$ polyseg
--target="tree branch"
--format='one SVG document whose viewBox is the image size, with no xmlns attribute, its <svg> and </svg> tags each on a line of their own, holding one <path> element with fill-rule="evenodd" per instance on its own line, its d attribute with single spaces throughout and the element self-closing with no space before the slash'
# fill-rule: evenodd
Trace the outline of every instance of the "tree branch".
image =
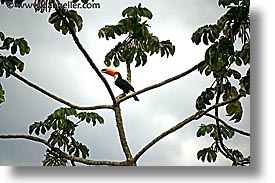
<svg viewBox="0 0 275 183">
<path fill-rule="evenodd" d="M 55 9 L 59 16 L 62 20 L 66 26 L 69 30 L 70 34 L 71 34 L 74 41 L 78 48 L 82 53 L 90 65 L 91 66 L 102 81 L 104 84 L 113 102 L 113 104 L 116 104 L 117 102 L 115 98 L 114 94 L 110 86 L 107 81 L 89 55 L 80 42 L 76 34 L 72 28 L 69 25 L 66 19 L 62 16 L 62 12 L 57 8 L 55 6 Z"/>
<path fill-rule="evenodd" d="M 236 97 L 220 103 L 214 105 L 210 107 L 205 110 L 201 110 L 192 115 L 184 120 L 173 127 L 164 132 L 155 138 L 141 149 L 135 156 L 133 161 L 137 161 L 145 152 L 162 139 L 172 133 L 178 130 L 192 121 L 200 119 L 201 117 L 205 115 L 210 111 L 216 108 L 223 106 L 240 99 L 242 96 L 240 95 Z"/>
<path fill-rule="evenodd" d="M 162 86 L 176 80 L 181 78 L 191 73 L 197 69 L 199 69 L 197 68 L 204 64 L 204 61 L 201 61 L 201 62 L 194 66 L 188 70 L 180 74 L 165 80 L 161 82 L 147 87 L 143 89 L 136 92 L 130 94 L 122 98 L 117 102 L 120 103 L 134 96 L 134 95 L 138 95 L 140 94 L 148 91 Z"/>
<path fill-rule="evenodd" d="M 100 161 L 90 160 L 79 157 L 73 156 L 65 153 L 59 149 L 54 147 L 49 143 L 45 140 L 38 137 L 36 137 L 29 135 L 0 135 L 0 139 L 25 139 L 36 142 L 41 143 L 48 147 L 59 154 L 61 158 L 65 158 L 68 160 L 81 163 L 88 165 L 104 165 L 115 166 L 119 166 L 128 165 L 128 162 L 126 161 L 119 162 L 111 161 Z"/>
<path fill-rule="evenodd" d="M 222 119 L 215 116 L 211 114 L 208 113 L 204 115 L 212 118 L 216 120 L 219 120 L 223 125 L 232 130 L 242 135 L 246 136 L 250 136 L 250 133 L 243 131 L 239 129 L 233 127 L 229 125 L 223 120 Z"/>
<path fill-rule="evenodd" d="M 218 138 L 216 140 L 215 138 L 216 145 L 219 151 L 224 157 L 228 158 L 234 163 L 236 163 L 236 160 L 233 155 L 229 153 L 224 143 L 223 144 L 223 139 L 221 135 L 221 131 L 219 119 L 218 121 L 216 118 L 215 122 L 216 122 Z M 221 94 L 221 90 L 220 90 L 222 83 L 220 79 L 218 79 L 217 83 L 218 87 L 219 85 L 216 97 L 216 104 L 218 104 L 220 99 Z M 215 108 L 215 115 L 218 119 L 219 117 L 219 108 Z"/>
<path fill-rule="evenodd" d="M 31 87 L 39 91 L 49 97 L 53 99 L 70 107 L 80 110 L 89 110 L 106 109 L 111 109 L 113 108 L 112 105 L 104 105 L 90 106 L 84 107 L 78 106 L 67 101 L 51 93 L 37 85 L 29 81 L 23 77 L 18 74 L 14 72 L 8 71 L 7 67 L 6 69 L 5 67 L 6 72 L 8 72 L 13 76 L 22 82 Z"/>
<path fill-rule="evenodd" d="M 115 106 L 114 109 L 115 113 L 115 117 L 118 130 L 119 134 L 119 137 L 123 151 L 127 159 L 127 161 L 131 162 L 133 159 L 132 154 L 130 150 L 129 146 L 127 142 L 126 136 L 124 130 L 122 119 L 121 112 L 121 110 L 119 106 Z M 137 165 L 134 163 L 133 161 L 133 165 Z"/>
</svg>

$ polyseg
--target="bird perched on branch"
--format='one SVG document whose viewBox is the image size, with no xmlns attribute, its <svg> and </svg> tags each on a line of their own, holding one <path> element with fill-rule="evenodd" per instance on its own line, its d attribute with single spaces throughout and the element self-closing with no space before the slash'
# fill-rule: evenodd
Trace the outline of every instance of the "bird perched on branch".
<svg viewBox="0 0 275 183">
<path fill-rule="evenodd" d="M 121 89 L 122 89 L 125 94 L 128 94 L 130 91 L 135 92 L 134 88 L 128 83 L 130 82 L 128 82 L 122 78 L 121 74 L 115 70 L 108 68 L 104 69 L 102 69 L 101 72 L 104 73 L 108 74 L 114 77 L 115 83 L 115 85 L 119 87 Z M 135 94 L 133 97 L 135 101 L 139 101 L 139 100 Z"/>
</svg>

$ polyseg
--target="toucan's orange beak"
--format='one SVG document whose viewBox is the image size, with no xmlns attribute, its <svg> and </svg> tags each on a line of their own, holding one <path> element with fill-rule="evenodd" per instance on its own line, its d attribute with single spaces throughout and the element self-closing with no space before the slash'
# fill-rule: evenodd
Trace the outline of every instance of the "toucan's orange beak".
<svg viewBox="0 0 275 183">
<path fill-rule="evenodd" d="M 114 70 L 109 68 L 105 68 L 107 69 L 102 69 L 101 72 L 104 73 L 108 74 L 112 76 L 113 76 L 118 72 Z"/>
</svg>

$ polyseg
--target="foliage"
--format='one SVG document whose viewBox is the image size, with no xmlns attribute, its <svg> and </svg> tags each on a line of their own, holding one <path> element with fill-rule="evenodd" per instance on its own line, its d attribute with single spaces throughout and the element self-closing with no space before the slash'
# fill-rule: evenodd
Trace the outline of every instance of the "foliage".
<svg viewBox="0 0 275 183">
<path fill-rule="evenodd" d="M 2 77 L 4 73 L 5 69 L 7 69 L 12 72 L 14 72 L 18 69 L 21 73 L 23 71 L 24 67 L 24 63 L 16 56 L 15 55 L 19 49 L 19 51 L 21 56 L 23 56 L 30 53 L 30 48 L 28 45 L 27 41 L 23 38 L 17 38 L 17 39 L 10 37 L 5 37 L 4 33 L 0 32 L 0 40 L 2 41 L 2 45 L 0 48 L 0 50 L 6 50 L 11 52 L 11 55 L 5 56 L 7 55 L 2 55 L 0 52 L 0 77 Z M 10 77 L 10 73 L 8 72 L 6 72 L 6 77 Z"/>
<path fill-rule="evenodd" d="M 74 32 L 80 31 L 82 29 L 83 25 L 83 21 L 81 16 L 74 10 L 66 10 L 62 9 L 59 11 L 55 11 L 54 14 L 53 12 L 49 18 L 49 23 L 53 24 L 55 29 L 65 35 L 70 32 L 71 29 Z"/>
<path fill-rule="evenodd" d="M 10 75 L 10 72 L 14 72 L 18 69 L 21 73 L 22 72 L 24 68 L 24 64 L 16 55 L 16 54 L 19 50 L 20 55 L 23 56 L 30 53 L 30 48 L 28 45 L 27 41 L 23 38 L 18 38 L 6 37 L 4 33 L 0 31 L 0 42 L 2 42 L 2 46 L 0 46 L 0 51 L 7 51 L 8 53 L 9 54 L 5 55 L 1 52 L 0 55 L 0 77 L 3 77 L 4 73 L 5 73 L 7 79 Z M 4 102 L 5 100 L 4 96 L 5 92 L 0 82 L 0 104 Z"/>
<path fill-rule="evenodd" d="M 201 150 L 197 153 L 197 157 L 198 161 L 200 158 L 204 163 L 206 156 L 207 158 L 207 160 L 209 163 L 214 162 L 216 161 L 217 155 L 217 151 L 212 149 L 213 148 L 205 148 Z"/>
<path fill-rule="evenodd" d="M 199 128 L 197 132 L 197 137 L 201 137 L 206 135 L 207 134 L 211 135 L 209 136 L 215 139 L 218 139 L 218 134 L 217 127 L 216 125 L 211 123 L 212 124 L 204 125 L 206 124 L 202 124 Z M 220 128 L 222 136 L 225 139 L 231 139 L 234 135 L 234 131 L 223 125 L 221 125 Z"/>
<path fill-rule="evenodd" d="M 62 148 L 70 154 L 78 157 L 87 158 L 89 155 L 89 149 L 84 145 L 76 140 L 74 136 L 76 128 L 80 122 L 84 121 L 89 124 L 92 120 L 94 127 L 98 121 L 98 123 L 102 124 L 104 123 L 104 119 L 96 113 L 92 112 L 80 112 L 78 113 L 76 109 L 70 108 L 59 108 L 47 117 L 45 121 L 36 122 L 29 126 L 29 134 L 35 133 L 37 136 L 41 134 L 45 135 L 47 132 L 51 132 L 50 136 L 48 140 L 52 147 Z M 49 165 L 47 166 L 58 165 L 66 165 L 67 161 L 61 158 L 52 151 L 49 148 L 46 152 L 45 160 L 43 161 L 43 165 Z M 71 118 L 78 119 L 78 122 L 74 122 Z"/>
<path fill-rule="evenodd" d="M 122 11 L 122 16 L 126 18 L 124 18 L 119 21 L 117 25 L 107 25 L 99 30 L 98 34 L 99 38 L 106 38 L 106 40 L 113 39 L 124 34 L 128 36 L 123 42 L 119 42 L 111 51 L 106 54 L 104 62 L 106 66 L 110 66 L 112 62 L 115 67 L 119 66 L 121 62 L 126 62 L 126 64 L 131 64 L 135 59 L 135 68 L 141 65 L 144 66 L 147 62 L 147 54 L 151 55 L 160 53 L 162 58 L 165 54 L 168 58 L 170 55 L 174 55 L 175 51 L 175 47 L 170 40 L 163 41 L 159 41 L 159 38 L 150 33 L 148 28 L 151 27 L 147 24 L 147 20 L 142 19 L 152 19 L 153 15 L 150 10 L 144 7 L 141 7 L 141 4 L 137 5 L 139 6 L 129 7 Z"/>
<path fill-rule="evenodd" d="M 206 106 L 212 104 L 212 102 L 218 102 L 221 95 L 223 100 L 223 101 L 240 96 L 238 95 L 245 96 L 250 94 L 250 70 L 249 66 L 250 58 L 250 36 L 249 32 L 250 28 L 249 10 L 250 2 L 249 0 L 219 0 L 218 5 L 228 8 L 228 10 L 222 17 L 218 19 L 216 24 L 203 26 L 193 33 L 192 40 L 195 44 L 200 44 L 201 40 L 205 45 L 210 45 L 208 49 L 206 50 L 204 64 L 198 68 L 199 72 L 208 76 L 212 74 L 214 80 L 213 84 L 200 94 L 196 101 L 196 109 L 201 110 L 206 109 Z M 197 132 L 198 137 L 203 136 L 210 133 L 214 141 L 220 141 L 221 144 L 224 139 L 232 138 L 234 134 L 231 130 L 226 129 L 224 126 L 220 126 L 220 140 L 217 134 L 217 126 L 213 124 L 208 125 L 202 125 Z M 227 116 L 231 116 L 230 120 L 234 120 L 236 122 L 240 122 L 243 114 L 243 110 L 241 101 L 236 101 L 228 104 L 226 107 Z M 211 148 L 206 148 L 198 152 L 198 159 L 204 160 L 207 153 L 208 153 L 209 159 L 215 161 L 215 158 L 211 155 L 219 151 L 212 151 Z M 240 50 L 236 49 L 238 38 L 240 41 Z M 242 68 L 247 68 L 246 74 L 242 75 Z M 227 149 L 228 154 L 232 154 L 234 150 Z M 239 85 L 235 87 L 234 83 L 239 83 Z"/>
</svg>

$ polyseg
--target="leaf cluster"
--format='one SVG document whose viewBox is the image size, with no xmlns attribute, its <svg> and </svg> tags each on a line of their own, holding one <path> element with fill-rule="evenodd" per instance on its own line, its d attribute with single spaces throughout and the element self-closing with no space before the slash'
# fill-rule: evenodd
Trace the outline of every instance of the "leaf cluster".
<svg viewBox="0 0 275 183">
<path fill-rule="evenodd" d="M 24 68 L 24 63 L 15 55 L 19 50 L 20 55 L 23 56 L 30 53 L 30 48 L 28 45 L 27 41 L 23 38 L 18 38 L 6 37 L 4 33 L 0 31 L 0 51 L 8 51 L 11 54 L 5 55 L 1 52 L 0 55 L 0 77 L 3 77 L 4 72 L 7 79 L 10 75 L 10 72 L 14 72 L 18 69 L 21 73 L 22 72 Z M 5 92 L 0 82 L 0 104 L 4 102 L 5 100 L 4 96 Z M 5 1 L 1 2 L 2 3 Z"/>
<path fill-rule="evenodd" d="M 23 38 L 17 38 L 17 39 L 10 37 L 5 37 L 4 33 L 2 32 L 0 32 L 0 40 L 3 42 L 1 47 L 0 48 L 2 50 L 7 50 L 11 49 L 11 54 L 14 55 L 18 51 L 18 47 L 21 55 L 24 56 L 25 54 L 29 54 L 30 50 L 30 46 L 29 48 L 27 41 Z"/>
<path fill-rule="evenodd" d="M 200 73 L 209 76 L 211 73 L 215 80 L 212 86 L 206 89 L 196 100 L 196 108 L 199 110 L 205 109 L 206 105 L 210 105 L 212 100 L 214 100 L 216 94 L 223 94 L 223 101 L 239 95 L 245 96 L 250 94 L 250 69 L 243 77 L 239 69 L 240 68 L 250 63 L 250 46 L 249 31 L 250 27 L 249 12 L 249 2 L 244 0 L 222 0 L 217 3 L 229 9 L 217 22 L 217 24 L 203 26 L 193 33 L 192 40 L 195 44 L 200 44 L 202 40 L 205 45 L 211 44 L 205 53 L 205 62 L 198 69 Z M 232 116 L 231 120 L 235 119 L 236 121 L 240 121 L 242 117 L 242 108 L 240 102 L 235 102 L 235 104 L 228 105 L 227 108 L 228 116 Z M 240 50 L 235 50 L 235 43 L 237 40 L 237 34 L 242 42 L 242 46 Z M 237 80 L 239 84 L 239 92 L 232 83 L 233 80 Z"/>
<path fill-rule="evenodd" d="M 20 55 L 22 55 L 23 56 L 30 53 L 30 48 L 28 45 L 27 41 L 23 38 L 19 38 L 5 37 L 4 33 L 2 32 L 0 32 L 0 41 L 2 42 L 2 46 L 0 46 L 0 50 L 6 50 L 11 52 L 11 55 L 5 56 L 0 53 L 0 77 L 2 77 L 4 73 L 5 69 L 9 69 L 9 71 L 14 72 L 18 69 L 21 73 L 23 71 L 24 67 L 24 63 L 16 56 L 15 55 L 19 49 Z M 6 77 L 9 77 L 11 73 L 7 72 L 6 72 Z"/>
<path fill-rule="evenodd" d="M 100 39 L 105 37 L 108 41 L 110 38 L 114 39 L 118 36 L 125 34 L 127 37 L 123 42 L 119 42 L 111 51 L 106 54 L 104 62 L 106 66 L 111 66 L 112 62 L 115 67 L 119 66 L 121 62 L 125 62 L 130 65 L 134 61 L 136 62 L 135 67 L 142 65 L 143 67 L 147 62 L 147 54 L 151 55 L 160 53 L 162 58 L 164 56 L 174 55 L 175 51 L 175 47 L 170 40 L 160 41 L 158 37 L 149 32 L 149 25 L 147 24 L 147 20 L 143 21 L 143 19 L 152 19 L 153 15 L 150 10 L 144 7 L 141 7 L 141 3 L 137 6 L 131 7 L 126 8 L 122 13 L 123 19 L 119 21 L 117 25 L 107 25 L 99 30 L 98 35 Z"/>
<path fill-rule="evenodd" d="M 61 158 L 57 155 L 59 154 L 54 154 L 56 153 L 49 150 L 45 151 L 47 152 L 45 156 L 45 158 L 42 162 L 44 167 L 45 166 L 66 166 L 67 164 L 67 159 L 65 158 Z"/>
<path fill-rule="evenodd" d="M 212 149 L 210 146 L 209 148 L 205 148 L 199 151 L 198 150 L 197 157 L 198 161 L 200 158 L 202 162 L 205 162 L 205 157 L 209 163 L 214 162 L 216 161 L 217 157 L 217 151 Z"/>
<path fill-rule="evenodd" d="M 73 31 L 75 34 L 78 30 L 78 32 L 82 29 L 83 25 L 83 20 L 81 16 L 74 10 L 70 10 L 60 9 L 50 15 L 49 19 L 49 23 L 53 24 L 55 29 L 59 32 L 60 32 L 64 35 L 65 35 L 71 31 Z"/>
<path fill-rule="evenodd" d="M 205 25 L 197 29 L 193 34 L 191 39 L 197 45 L 202 43 L 209 46 L 205 53 L 204 60 L 204 64 L 200 65 L 198 71 L 206 76 L 212 75 L 214 81 L 211 86 L 206 88 L 198 97 L 195 105 L 197 110 L 205 110 L 207 105 L 211 105 L 213 102 L 218 103 L 221 95 L 223 101 L 242 96 L 250 95 L 250 70 L 249 66 L 250 62 L 250 19 L 249 12 L 250 0 L 219 0 L 217 5 L 227 7 L 227 12 L 217 20 L 216 24 Z M 217 126 L 213 124 L 208 125 L 201 125 L 197 132 L 197 137 L 205 136 L 208 133 L 216 143 L 220 143 L 225 147 L 222 141 L 232 138 L 234 135 L 234 131 L 228 128 L 223 125 L 219 125 L 219 136 Z M 243 115 L 243 110 L 241 101 L 237 100 L 226 105 L 225 109 L 230 120 L 236 122 L 240 122 Z M 211 147 L 200 150 L 197 155 L 198 159 L 202 159 L 203 163 L 207 156 L 208 162 L 213 162 L 216 160 L 217 148 L 212 145 Z M 238 151 L 227 148 L 225 151 L 235 158 L 233 153 L 238 154 Z M 241 68 L 247 68 L 246 74 L 244 74 Z M 218 108 L 215 113 L 218 118 Z M 240 49 L 236 49 L 237 44 Z"/>
<path fill-rule="evenodd" d="M 218 138 L 218 134 L 217 127 L 215 124 L 211 124 L 205 125 L 206 124 L 201 124 L 197 132 L 197 137 L 201 137 L 206 135 L 209 134 L 209 136 L 215 140 L 219 139 Z M 223 125 L 220 125 L 220 129 L 222 137 L 227 140 L 228 139 L 234 138 L 233 137 L 234 135 L 234 131 L 231 129 Z"/>
<path fill-rule="evenodd" d="M 41 134 L 45 135 L 46 133 L 51 131 L 50 137 L 49 137 L 48 141 L 52 147 L 62 148 L 70 154 L 79 157 L 85 158 L 89 156 L 89 150 L 86 146 L 79 142 L 73 137 L 75 133 L 76 128 L 80 122 L 84 121 L 89 124 L 92 120 L 94 127 L 98 121 L 102 125 L 104 122 L 104 120 L 101 116 L 96 113 L 90 112 L 82 112 L 78 113 L 76 109 L 70 108 L 59 108 L 47 117 L 45 121 L 35 122 L 29 126 L 29 134 L 35 133 L 37 135 Z M 46 158 L 43 162 L 43 164 L 48 165 L 55 165 L 55 161 L 60 162 L 61 161 L 59 156 L 54 156 L 48 152 Z M 77 122 L 74 121 L 77 120 Z"/>
</svg>

